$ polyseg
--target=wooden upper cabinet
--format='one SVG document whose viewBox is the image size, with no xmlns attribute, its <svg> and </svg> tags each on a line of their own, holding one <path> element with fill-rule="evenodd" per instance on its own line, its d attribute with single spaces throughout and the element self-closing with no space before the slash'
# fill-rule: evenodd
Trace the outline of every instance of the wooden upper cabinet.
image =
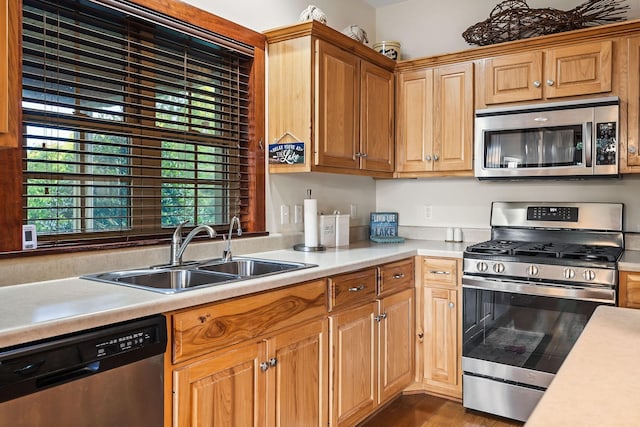
<svg viewBox="0 0 640 427">
<path fill-rule="evenodd" d="M 465 62 L 441 67 L 423 69 L 399 73 L 398 80 L 397 104 L 398 109 L 396 173 L 400 177 L 439 175 L 469 175 L 472 169 L 473 123 L 473 63 Z"/>
<path fill-rule="evenodd" d="M 524 101 L 531 101 L 612 92 L 612 57 L 613 41 L 607 40 L 602 42 L 582 43 L 546 49 L 497 56 L 480 60 L 479 87 L 485 89 L 478 91 L 485 99 L 478 99 L 478 106 Z"/>
<path fill-rule="evenodd" d="M 8 68 L 8 16 L 8 0 L 0 0 L 0 95 L 0 133 L 6 133 L 8 130 Z"/>
<path fill-rule="evenodd" d="M 428 68 L 409 72 L 400 73 L 397 78 L 397 102 L 396 171 L 401 172 L 422 172 L 431 170 L 432 165 L 430 160 L 433 144 L 433 134 L 432 130 L 433 118 L 433 69 Z M 429 160 L 426 159 L 429 152 Z"/>
<path fill-rule="evenodd" d="M 359 157 L 361 161 L 361 168 L 365 170 L 388 172 L 393 172 L 395 155 L 394 132 L 394 76 L 392 72 L 366 61 L 361 61 L 361 70 L 360 137 L 360 146 Z"/>
<path fill-rule="evenodd" d="M 542 99 L 542 51 L 536 51 L 485 59 L 483 66 L 485 72 L 481 83 L 484 83 L 486 104 L 493 104 L 529 100 Z"/>
<path fill-rule="evenodd" d="M 474 114 L 473 101 L 473 63 L 467 63 L 455 64 L 444 67 L 440 67 L 435 70 L 434 101 L 434 115 L 435 119 L 434 132 L 433 171 L 472 171 L 473 123 Z"/>
<path fill-rule="evenodd" d="M 269 59 L 269 143 L 274 146 L 297 142 L 304 143 L 303 155 L 296 164 L 270 162 L 269 169 L 271 173 L 318 171 L 384 177 L 392 177 L 394 165 L 394 84 L 393 73 L 395 62 L 364 45 L 314 20 L 267 32 Z"/>
<path fill-rule="evenodd" d="M 640 36 L 630 37 L 627 41 L 628 55 L 627 86 L 626 90 L 627 94 L 627 138 L 621 138 L 620 157 L 620 166 L 622 172 L 640 172 L 640 157 L 639 153 L 640 149 Z"/>
<path fill-rule="evenodd" d="M 315 165 L 351 169 L 357 169 L 359 165 L 358 151 L 360 106 L 359 99 L 360 60 L 355 56 L 331 44 L 318 39 L 316 43 L 317 107 Z"/>
</svg>

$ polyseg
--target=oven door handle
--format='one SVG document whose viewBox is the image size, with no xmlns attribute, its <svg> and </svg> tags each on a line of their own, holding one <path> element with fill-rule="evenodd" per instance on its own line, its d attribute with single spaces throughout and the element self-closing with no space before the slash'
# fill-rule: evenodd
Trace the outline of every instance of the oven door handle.
<svg viewBox="0 0 640 427">
<path fill-rule="evenodd" d="M 615 305 L 616 298 L 615 289 L 603 287 L 602 288 L 590 287 L 564 286 L 556 284 L 542 283 L 531 284 L 531 282 L 512 280 L 495 279 L 464 275 L 462 276 L 462 287 L 474 289 L 499 291 L 519 294 L 523 294 L 571 299 L 597 302 Z"/>
</svg>

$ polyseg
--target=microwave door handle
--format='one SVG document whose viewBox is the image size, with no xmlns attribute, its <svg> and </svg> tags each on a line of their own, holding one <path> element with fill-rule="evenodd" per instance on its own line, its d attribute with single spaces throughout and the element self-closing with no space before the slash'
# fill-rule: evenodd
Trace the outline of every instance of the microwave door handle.
<svg viewBox="0 0 640 427">
<path fill-rule="evenodd" d="M 583 152 L 585 156 L 585 166 L 591 169 L 592 165 L 593 143 L 593 122 L 586 122 L 584 125 L 584 143 Z"/>
</svg>

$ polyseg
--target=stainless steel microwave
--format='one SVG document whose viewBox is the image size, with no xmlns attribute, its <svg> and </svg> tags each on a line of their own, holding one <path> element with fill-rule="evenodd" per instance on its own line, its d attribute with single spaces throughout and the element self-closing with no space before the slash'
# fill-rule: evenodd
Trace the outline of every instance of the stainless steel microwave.
<svg viewBox="0 0 640 427">
<path fill-rule="evenodd" d="M 619 99 L 615 96 L 595 99 L 476 110 L 475 120 L 474 151 L 474 164 L 475 176 L 480 179 L 508 179 L 552 177 L 583 178 L 591 176 L 618 176 Z"/>
</svg>

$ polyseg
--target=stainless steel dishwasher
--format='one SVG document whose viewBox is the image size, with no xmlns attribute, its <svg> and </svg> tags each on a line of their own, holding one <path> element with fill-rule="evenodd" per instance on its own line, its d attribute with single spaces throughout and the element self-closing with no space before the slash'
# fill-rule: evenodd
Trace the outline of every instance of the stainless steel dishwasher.
<svg viewBox="0 0 640 427">
<path fill-rule="evenodd" d="M 136 320 L 0 350 L 0 425 L 18 427 L 112 427 L 116 426 L 139 427 L 161 427 L 163 423 L 163 356 L 167 341 L 166 322 L 163 315 Z"/>
</svg>

